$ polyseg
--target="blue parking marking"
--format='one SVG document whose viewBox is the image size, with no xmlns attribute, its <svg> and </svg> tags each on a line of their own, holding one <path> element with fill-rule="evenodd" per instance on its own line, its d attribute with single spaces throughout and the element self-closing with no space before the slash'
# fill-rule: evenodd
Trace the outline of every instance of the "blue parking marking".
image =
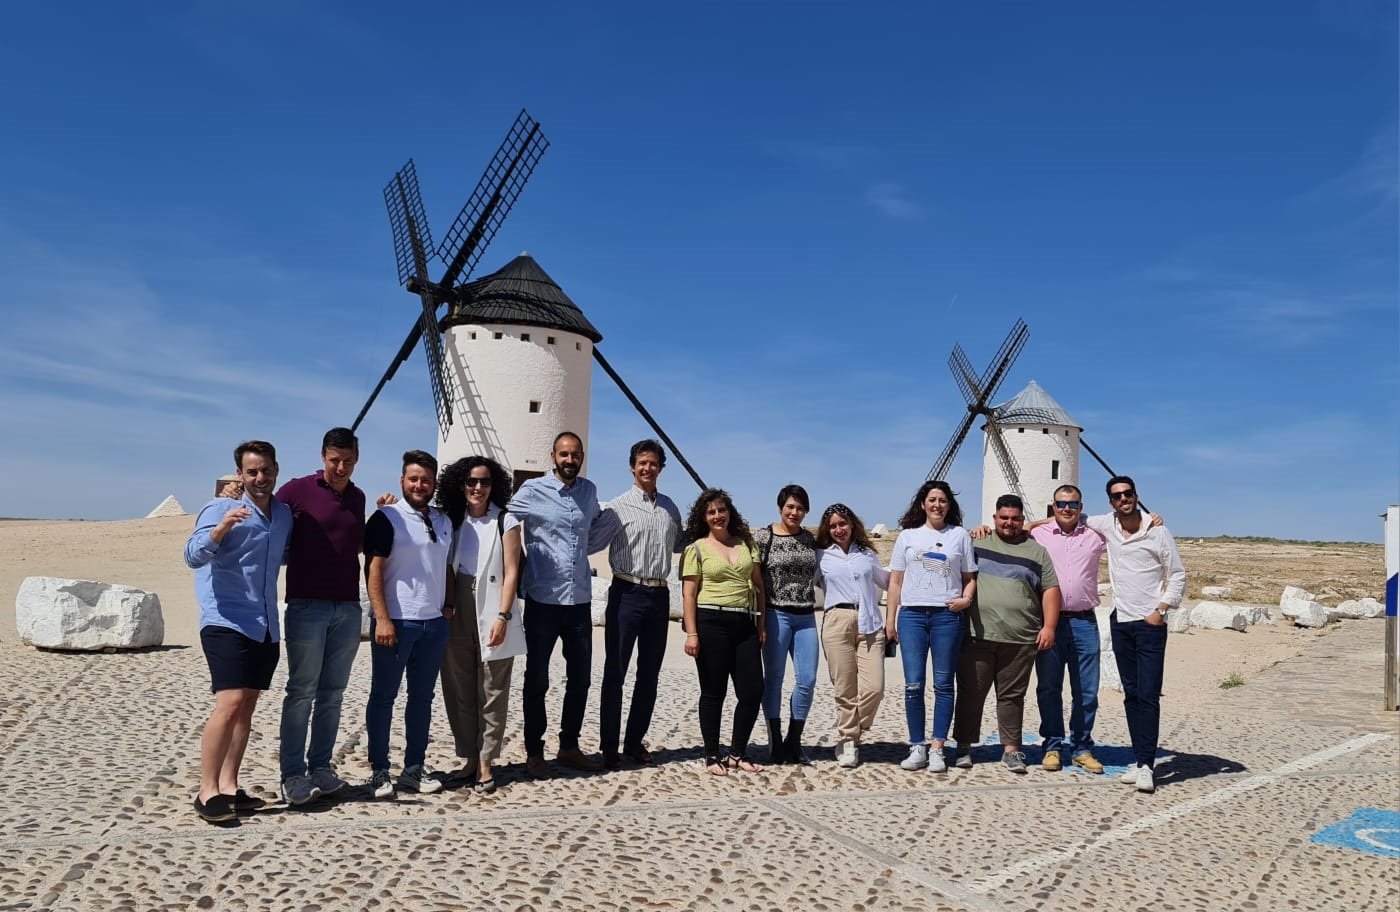
<svg viewBox="0 0 1400 912">
<path fill-rule="evenodd" d="M 1325 828 L 1312 836 L 1311 841 L 1319 844 L 1338 846 L 1400 860 L 1400 812 L 1367 807 L 1358 809 L 1345 819 Z"/>
</svg>

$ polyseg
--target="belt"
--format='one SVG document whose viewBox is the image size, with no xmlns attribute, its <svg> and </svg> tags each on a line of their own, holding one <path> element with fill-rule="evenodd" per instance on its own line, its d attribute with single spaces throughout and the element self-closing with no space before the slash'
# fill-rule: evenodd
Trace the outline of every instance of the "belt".
<svg viewBox="0 0 1400 912">
<path fill-rule="evenodd" d="M 644 578 L 625 573 L 618 571 L 613 571 L 613 577 L 633 584 L 638 585 L 656 588 L 667 588 L 668 584 L 665 579 L 649 578 Z"/>
<path fill-rule="evenodd" d="M 919 610 L 924 611 L 945 610 L 949 607 L 946 605 L 901 605 L 899 610 Z"/>
<path fill-rule="evenodd" d="M 1096 613 L 1094 609 L 1087 609 L 1085 610 L 1077 610 L 1073 611 L 1063 610 L 1060 613 L 1061 616 L 1066 616 L 1083 617 L 1092 616 Z"/>
<path fill-rule="evenodd" d="M 739 613 L 751 615 L 756 613 L 747 607 L 737 606 L 697 605 L 698 609 L 728 613 Z"/>
<path fill-rule="evenodd" d="M 851 609 L 853 610 L 858 609 L 859 605 L 852 603 L 841 603 L 828 606 L 826 610 L 841 609 Z"/>
</svg>

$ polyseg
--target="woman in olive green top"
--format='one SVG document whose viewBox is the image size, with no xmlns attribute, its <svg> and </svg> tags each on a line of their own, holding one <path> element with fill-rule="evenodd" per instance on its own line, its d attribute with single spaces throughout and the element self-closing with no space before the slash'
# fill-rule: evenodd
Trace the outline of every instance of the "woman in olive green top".
<svg viewBox="0 0 1400 912">
<path fill-rule="evenodd" d="M 764 637 L 763 584 L 757 552 L 746 524 L 725 491 L 711 488 L 704 491 L 691 507 L 687 524 L 688 545 L 682 559 L 685 652 L 695 658 L 700 682 L 699 717 L 707 772 L 723 777 L 733 770 L 756 772 L 763 768 L 745 758 L 748 742 L 761 705 L 763 686 L 761 650 Z M 729 756 L 720 755 L 719 735 L 722 709 L 731 677 L 737 697 Z"/>
</svg>

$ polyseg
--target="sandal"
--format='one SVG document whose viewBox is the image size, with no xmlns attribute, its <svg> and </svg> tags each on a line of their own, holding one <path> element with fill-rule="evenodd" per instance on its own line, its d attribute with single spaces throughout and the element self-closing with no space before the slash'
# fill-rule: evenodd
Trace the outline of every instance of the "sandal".
<svg viewBox="0 0 1400 912">
<path fill-rule="evenodd" d="M 763 770 L 763 766 L 749 760 L 743 754 L 730 754 L 725 758 L 724 763 L 728 770 L 735 770 L 750 773 L 755 773 Z"/>
<path fill-rule="evenodd" d="M 477 781 L 474 786 L 475 791 L 479 794 L 487 795 L 494 794 L 498 788 L 494 777 Z"/>
<path fill-rule="evenodd" d="M 712 755 L 708 755 L 704 758 L 705 770 L 710 776 L 723 777 L 728 776 L 728 768 L 727 759 Z"/>
</svg>

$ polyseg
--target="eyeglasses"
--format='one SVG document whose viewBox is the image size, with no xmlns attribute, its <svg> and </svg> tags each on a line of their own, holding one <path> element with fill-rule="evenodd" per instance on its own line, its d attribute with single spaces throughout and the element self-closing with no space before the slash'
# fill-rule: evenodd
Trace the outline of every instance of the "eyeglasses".
<svg viewBox="0 0 1400 912">
<path fill-rule="evenodd" d="M 435 544 L 439 541 L 432 522 L 427 514 L 419 512 L 417 514 L 423 521 L 427 530 L 430 541 Z"/>
<path fill-rule="evenodd" d="M 1135 490 L 1130 489 L 1125 491 L 1111 492 L 1108 496 L 1110 501 L 1115 503 L 1123 499 L 1134 498 L 1137 496 Z"/>
<path fill-rule="evenodd" d="M 464 480 L 464 488 L 483 487 L 491 487 L 491 480 L 489 477 L 485 478 L 470 477 Z"/>
<path fill-rule="evenodd" d="M 1055 500 L 1054 503 L 1055 508 L 1060 509 L 1072 509 L 1076 510 L 1081 508 L 1082 504 L 1080 500 L 1066 501 Z"/>
</svg>

